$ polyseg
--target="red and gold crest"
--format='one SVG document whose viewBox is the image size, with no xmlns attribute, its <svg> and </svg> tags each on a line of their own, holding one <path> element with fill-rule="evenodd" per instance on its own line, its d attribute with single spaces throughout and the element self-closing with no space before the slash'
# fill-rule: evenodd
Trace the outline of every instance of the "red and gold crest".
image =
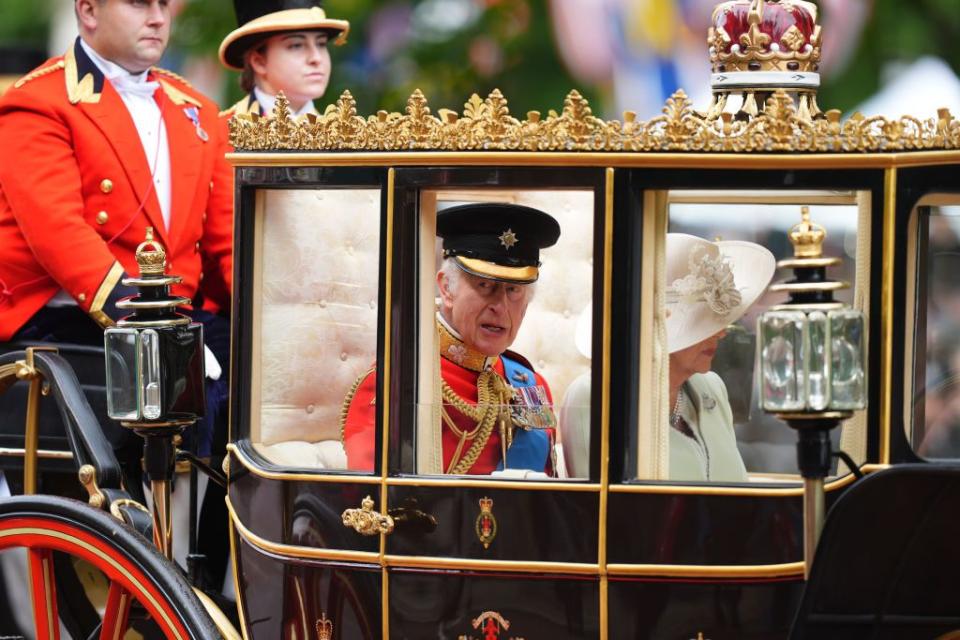
<svg viewBox="0 0 960 640">
<path fill-rule="evenodd" d="M 497 535 L 498 526 L 496 519 L 492 511 L 493 507 L 493 500 L 487 497 L 478 500 L 481 510 L 475 521 L 475 530 L 478 538 L 486 550 Z"/>
</svg>

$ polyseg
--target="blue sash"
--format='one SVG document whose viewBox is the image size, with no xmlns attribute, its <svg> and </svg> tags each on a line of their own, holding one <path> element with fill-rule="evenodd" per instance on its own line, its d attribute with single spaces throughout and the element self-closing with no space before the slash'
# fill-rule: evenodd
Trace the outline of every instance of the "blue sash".
<svg viewBox="0 0 960 640">
<path fill-rule="evenodd" d="M 547 468 L 547 462 L 550 456 L 551 444 L 549 432 L 542 429 L 530 429 L 516 428 L 513 432 L 512 444 L 506 453 L 506 460 L 501 462 L 496 470 L 511 469 L 526 469 L 542 472 Z M 501 355 L 504 367 L 505 376 L 511 386 L 519 388 L 536 386 L 536 377 L 533 371 L 525 365 Z"/>
</svg>

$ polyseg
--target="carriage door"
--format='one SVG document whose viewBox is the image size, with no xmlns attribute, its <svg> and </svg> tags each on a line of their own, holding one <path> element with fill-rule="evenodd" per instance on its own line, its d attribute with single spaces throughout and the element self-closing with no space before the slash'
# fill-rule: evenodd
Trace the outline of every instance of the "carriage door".
<svg viewBox="0 0 960 640">
<path fill-rule="evenodd" d="M 598 637 L 600 621 L 598 555 L 601 544 L 599 449 L 590 449 L 590 433 L 600 422 L 589 402 L 590 389 L 600 383 L 599 346 L 591 344 L 590 327 L 602 289 L 610 201 L 603 169 L 474 168 L 394 170 L 393 244 L 391 284 L 390 391 L 384 501 L 396 527 L 384 537 L 383 562 L 386 567 L 385 612 L 390 637 L 485 638 L 533 637 L 576 638 Z M 483 428 L 488 420 L 482 405 L 464 406 L 469 388 L 451 374 L 450 361 L 470 356 L 468 344 L 451 344 L 438 323 L 437 273 L 444 268 L 436 231 L 438 213 L 454 205 L 477 202 L 522 204 L 548 213 L 558 221 L 562 231 L 556 245 L 540 252 L 540 277 L 510 351 L 543 381 L 544 402 L 555 416 L 576 414 L 576 429 L 562 433 L 555 423 L 530 424 L 529 429 L 545 429 L 558 445 L 542 470 L 486 469 L 483 461 L 501 457 L 499 450 L 488 450 L 510 426 Z M 522 242 L 526 239 L 504 228 L 504 242 Z M 461 410 L 475 421 L 472 428 L 454 417 Z M 479 387 L 490 379 L 475 374 L 467 383 Z M 470 327 L 456 327 L 467 336 Z"/>
</svg>

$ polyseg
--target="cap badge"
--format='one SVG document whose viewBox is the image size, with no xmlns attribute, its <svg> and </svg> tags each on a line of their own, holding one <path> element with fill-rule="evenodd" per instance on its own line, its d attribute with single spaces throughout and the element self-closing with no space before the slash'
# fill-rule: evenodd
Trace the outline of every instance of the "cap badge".
<svg viewBox="0 0 960 640">
<path fill-rule="evenodd" d="M 512 230 L 508 228 L 507 230 L 502 233 L 499 237 L 502 246 L 509 250 L 511 248 L 518 243 L 518 239 L 516 235 Z"/>
</svg>

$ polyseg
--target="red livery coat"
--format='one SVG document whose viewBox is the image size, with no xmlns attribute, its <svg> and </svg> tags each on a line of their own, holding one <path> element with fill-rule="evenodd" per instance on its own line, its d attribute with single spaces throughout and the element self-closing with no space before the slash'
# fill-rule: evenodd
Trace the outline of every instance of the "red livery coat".
<svg viewBox="0 0 960 640">
<path fill-rule="evenodd" d="M 102 327 L 113 322 L 104 312 L 104 304 L 123 276 L 139 274 L 134 255 L 149 225 L 167 253 L 168 272 L 183 276 L 183 284 L 173 286 L 173 294 L 193 298 L 201 285 L 214 306 L 228 309 L 232 278 L 233 173 L 224 156 L 228 145 L 215 104 L 170 72 L 153 68 L 148 79 L 159 81 L 161 89 L 156 93 L 168 139 L 171 168 L 171 215 L 169 232 L 165 227 L 148 163 L 136 126 L 119 94 L 84 52 L 78 40 L 64 56 L 52 59 L 17 82 L 0 100 L 0 292 L 0 340 L 7 340 L 62 288 Z"/>
<path fill-rule="evenodd" d="M 373 470 L 375 442 L 375 406 L 376 378 L 375 371 L 370 371 L 360 383 L 349 406 L 343 428 L 343 441 L 347 456 L 349 470 Z M 472 405 L 476 405 L 478 396 L 477 389 L 478 372 L 463 367 L 441 356 L 441 375 L 444 381 L 463 399 Z M 502 459 L 501 438 L 496 426 L 468 474 L 486 475 L 496 470 Z M 448 469 L 460 439 L 445 424 L 442 429 L 443 469 Z M 461 431 L 471 432 L 477 425 L 453 407 L 445 404 L 446 410 Z M 552 398 L 547 382 L 535 372 L 536 384 L 543 386 L 552 405 Z M 504 377 L 503 360 L 499 358 L 492 368 L 499 376 Z M 471 441 L 467 440 L 459 456 L 462 457 L 470 447 Z M 550 469 L 549 459 L 546 470 Z"/>
</svg>

